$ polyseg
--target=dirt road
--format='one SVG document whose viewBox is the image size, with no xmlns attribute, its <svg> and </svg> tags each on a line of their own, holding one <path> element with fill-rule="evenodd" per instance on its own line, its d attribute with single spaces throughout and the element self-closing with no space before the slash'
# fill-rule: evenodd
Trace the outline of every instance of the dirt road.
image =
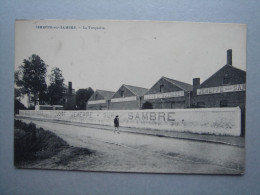
<svg viewBox="0 0 260 195">
<path fill-rule="evenodd" d="M 90 156 L 72 161 L 65 167 L 56 167 L 56 168 L 81 170 L 100 171 L 144 172 L 169 173 L 202 173 L 225 174 L 239 174 L 243 173 L 244 167 L 244 148 L 226 145 L 177 139 L 129 133 L 122 132 L 119 134 L 114 134 L 113 131 L 98 129 L 91 127 L 83 127 L 66 124 L 39 121 L 35 121 L 27 119 L 21 119 L 26 122 L 34 122 L 37 126 L 56 133 L 72 146 L 83 147 L 96 151 Z M 43 164 L 48 167 L 48 161 Z"/>
</svg>

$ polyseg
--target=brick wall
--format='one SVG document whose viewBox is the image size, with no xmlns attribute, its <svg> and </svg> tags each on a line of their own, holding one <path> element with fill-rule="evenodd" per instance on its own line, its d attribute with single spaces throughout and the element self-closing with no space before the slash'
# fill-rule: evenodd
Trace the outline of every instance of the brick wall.
<svg viewBox="0 0 260 195">
<path fill-rule="evenodd" d="M 124 91 L 124 97 L 128 97 L 135 96 L 135 94 L 134 94 L 128 89 L 124 86 L 121 86 L 118 91 L 114 94 L 113 98 L 122 98 L 121 94 L 120 96 L 120 91 Z"/>
<path fill-rule="evenodd" d="M 138 97 L 137 96 L 137 100 L 135 101 L 118 102 L 111 102 L 110 105 L 110 110 L 136 110 L 140 108 L 140 101 Z"/>
<path fill-rule="evenodd" d="M 196 107 L 197 103 L 200 102 L 204 102 L 206 108 L 216 107 L 220 107 L 220 102 L 223 100 L 227 100 L 227 107 L 234 107 L 238 106 L 242 109 L 245 108 L 245 101 L 246 95 L 245 91 L 241 91 L 243 92 L 229 92 L 225 93 L 213 94 L 201 95 L 193 96 L 191 100 L 191 104 Z"/>
<path fill-rule="evenodd" d="M 200 88 L 215 87 L 224 85 L 223 81 L 226 74 L 229 78 L 230 82 L 228 85 L 241 84 L 246 83 L 246 72 L 235 68 L 231 66 L 227 65 L 221 68 L 221 69 L 200 85 Z"/>
<path fill-rule="evenodd" d="M 76 107 L 76 95 L 74 94 L 67 94 L 62 97 L 66 100 L 65 101 L 63 105 L 65 110 L 74 110 Z"/>
<path fill-rule="evenodd" d="M 153 104 L 153 109 L 169 109 L 188 108 L 189 106 L 189 96 L 188 92 L 184 92 L 184 96 L 182 97 L 176 97 L 168 98 L 156 99 L 144 100 L 142 97 L 142 105 L 147 101 Z M 184 90 L 174 85 L 168 81 L 162 78 L 150 89 L 149 90 L 146 94 L 154 94 L 171 92 L 178 91 L 182 91 Z M 163 90 L 164 91 L 160 92 L 160 86 L 163 85 Z"/>
<path fill-rule="evenodd" d="M 106 103 L 104 104 L 87 104 L 87 110 L 107 110 L 108 108 Z"/>
<path fill-rule="evenodd" d="M 153 94 L 160 93 L 160 86 L 163 85 L 164 85 L 163 91 L 162 93 L 177 91 L 184 91 L 178 87 L 174 85 L 168 81 L 162 78 L 163 79 L 161 79 L 150 89 L 149 90 L 146 94 Z"/>
</svg>

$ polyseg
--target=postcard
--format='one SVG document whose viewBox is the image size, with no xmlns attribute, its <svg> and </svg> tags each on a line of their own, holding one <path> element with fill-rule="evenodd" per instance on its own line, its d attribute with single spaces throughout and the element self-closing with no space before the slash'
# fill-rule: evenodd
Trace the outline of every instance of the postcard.
<svg viewBox="0 0 260 195">
<path fill-rule="evenodd" d="M 245 171 L 245 141 L 246 131 L 245 124 L 246 102 L 246 35 L 247 29 L 245 24 L 207 23 L 163 21 L 69 20 L 16 20 L 15 25 L 14 106 L 14 166 L 18 168 L 114 172 L 193 174 L 221 174 L 242 175 Z"/>
</svg>

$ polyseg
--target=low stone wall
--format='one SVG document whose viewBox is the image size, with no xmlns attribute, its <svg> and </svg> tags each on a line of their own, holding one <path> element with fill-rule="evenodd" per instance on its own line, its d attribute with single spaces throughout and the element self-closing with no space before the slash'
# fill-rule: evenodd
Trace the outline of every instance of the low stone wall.
<svg viewBox="0 0 260 195">
<path fill-rule="evenodd" d="M 159 130 L 199 133 L 222 135 L 228 135 L 239 136 L 241 131 L 241 112 L 239 106 L 234 108 L 212 108 L 190 109 L 162 109 L 140 110 L 118 110 L 82 111 L 42 110 L 38 111 L 32 110 L 20 110 L 19 115 L 27 117 L 58 120 L 65 121 L 84 123 L 96 124 L 113 126 L 113 120 L 116 115 L 118 115 L 120 120 L 120 126 L 127 127 L 141 128 Z"/>
</svg>

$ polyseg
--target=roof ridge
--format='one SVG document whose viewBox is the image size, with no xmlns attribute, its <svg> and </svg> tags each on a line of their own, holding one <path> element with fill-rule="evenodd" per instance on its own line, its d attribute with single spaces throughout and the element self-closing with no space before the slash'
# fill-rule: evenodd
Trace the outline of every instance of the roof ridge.
<svg viewBox="0 0 260 195">
<path fill-rule="evenodd" d="M 114 92 L 114 91 L 102 90 L 98 89 L 95 91 L 101 91 L 110 92 Z"/>
<path fill-rule="evenodd" d="M 221 70 L 225 67 L 230 67 L 237 70 L 245 72 L 247 72 L 231 65 L 227 64 L 226 64 L 223 66 L 214 73 L 204 81 L 199 85 L 201 85 L 205 83 L 205 82 L 211 78 Z"/>
<path fill-rule="evenodd" d="M 124 84 L 122 85 L 133 87 L 145 89 L 147 89 L 147 88 L 136 86 Z"/>
<path fill-rule="evenodd" d="M 149 90 L 146 88 L 135 86 L 123 84 L 122 86 L 124 86 L 134 94 L 137 96 L 141 96 L 145 93 L 147 92 L 140 92 L 143 94 L 138 94 L 134 91 L 132 91 L 134 90 L 130 88 L 132 87 L 144 90 Z"/>
<path fill-rule="evenodd" d="M 181 81 L 180 81 L 173 79 L 163 76 L 163 78 L 175 81 L 177 82 L 186 84 L 191 85 L 191 84 Z"/>
<path fill-rule="evenodd" d="M 163 76 L 163 78 L 167 80 L 178 87 L 186 91 L 191 90 L 189 89 L 188 89 L 185 87 L 179 85 L 179 84 L 183 84 L 187 85 L 192 88 L 193 86 L 190 84 L 180 81 L 168 78 Z M 178 83 L 175 83 L 176 82 Z"/>
<path fill-rule="evenodd" d="M 106 98 L 106 100 L 111 98 L 115 92 L 112 91 L 100 90 L 97 89 L 93 95 L 96 93 L 99 93 L 105 100 Z M 110 94 L 105 94 L 108 93 Z"/>
</svg>

